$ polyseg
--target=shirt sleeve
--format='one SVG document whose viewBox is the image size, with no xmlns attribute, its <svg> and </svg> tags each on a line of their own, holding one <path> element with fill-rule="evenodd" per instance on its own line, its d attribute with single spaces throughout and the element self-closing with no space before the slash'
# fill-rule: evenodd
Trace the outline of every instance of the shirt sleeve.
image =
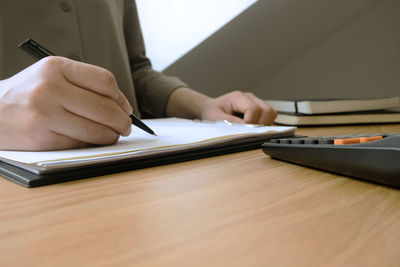
<svg viewBox="0 0 400 267">
<path fill-rule="evenodd" d="M 133 81 L 139 109 L 140 109 L 143 117 L 166 117 L 166 107 L 170 96 L 174 89 L 181 87 L 187 87 L 187 85 L 179 79 L 179 78 L 165 75 L 152 69 L 150 60 L 146 57 L 144 43 L 139 21 L 135 1 L 129 0 L 125 0 L 124 27 L 124 31 Z"/>
</svg>

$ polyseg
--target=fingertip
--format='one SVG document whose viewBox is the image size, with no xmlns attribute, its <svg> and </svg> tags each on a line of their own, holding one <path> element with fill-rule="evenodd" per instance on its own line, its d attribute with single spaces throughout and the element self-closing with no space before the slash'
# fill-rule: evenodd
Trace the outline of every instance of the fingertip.
<svg viewBox="0 0 400 267">
<path fill-rule="evenodd" d="M 117 104 L 129 115 L 133 113 L 133 109 L 129 102 L 122 92 L 120 91 L 119 90 L 119 95 L 117 100 Z"/>
<path fill-rule="evenodd" d="M 244 118 L 245 123 L 252 124 L 256 124 L 259 120 L 262 114 L 262 110 L 258 106 L 254 106 L 254 107 L 248 109 L 245 113 L 243 118 Z"/>
<path fill-rule="evenodd" d="M 121 135 L 125 137 L 126 137 L 130 135 L 132 131 L 132 127 L 131 126 L 129 127 L 128 128 L 126 132 Z"/>
<path fill-rule="evenodd" d="M 276 117 L 276 112 L 267 111 L 269 112 L 264 112 L 262 116 L 260 116 L 258 123 L 258 124 L 269 125 L 273 124 Z"/>
<path fill-rule="evenodd" d="M 129 115 L 133 113 L 133 108 L 129 103 L 127 100 L 126 105 L 124 108 L 124 111 Z"/>
</svg>

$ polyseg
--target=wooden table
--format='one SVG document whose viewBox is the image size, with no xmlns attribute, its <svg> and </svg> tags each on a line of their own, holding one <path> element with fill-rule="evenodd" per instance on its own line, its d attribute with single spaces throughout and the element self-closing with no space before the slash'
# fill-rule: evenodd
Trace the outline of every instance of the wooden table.
<svg viewBox="0 0 400 267">
<path fill-rule="evenodd" d="M 271 159 L 260 150 L 239 153 L 139 170 L 101 177 L 30 189 L 25 188 L 0 178 L 0 266 L 346 266 L 400 266 L 400 190 L 336 175 Z M 305 128 L 297 130 L 299 134 L 316 136 L 357 132 L 400 132 L 400 124 L 374 126 Z"/>
</svg>

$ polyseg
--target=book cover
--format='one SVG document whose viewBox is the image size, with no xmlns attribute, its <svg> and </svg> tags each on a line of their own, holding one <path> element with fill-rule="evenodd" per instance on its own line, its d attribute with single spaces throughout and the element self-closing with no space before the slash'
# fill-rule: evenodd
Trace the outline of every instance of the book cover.
<svg viewBox="0 0 400 267">
<path fill-rule="evenodd" d="M 367 111 L 344 113 L 335 113 L 311 115 L 309 114 L 302 114 L 286 112 L 287 113 L 280 112 L 275 120 L 275 124 L 288 125 L 302 126 L 325 125 L 334 125 L 357 124 L 371 124 L 394 123 L 400 123 L 400 110 L 379 110 L 377 111 Z"/>
<path fill-rule="evenodd" d="M 369 99 L 333 99 L 311 100 L 266 100 L 266 103 L 276 110 L 278 112 L 289 112 L 299 114 L 318 114 L 337 113 L 346 112 L 365 111 L 380 110 L 400 107 L 400 99 L 399 95 L 394 97 L 390 97 Z"/>
</svg>

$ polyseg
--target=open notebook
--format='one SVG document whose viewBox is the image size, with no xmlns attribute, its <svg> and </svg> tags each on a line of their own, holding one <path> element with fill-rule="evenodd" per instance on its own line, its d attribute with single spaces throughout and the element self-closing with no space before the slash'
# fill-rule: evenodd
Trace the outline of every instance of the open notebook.
<svg viewBox="0 0 400 267">
<path fill-rule="evenodd" d="M 146 124 L 156 132 L 158 136 L 152 136 L 134 127 L 129 137 L 121 137 L 116 144 L 107 146 L 95 146 L 86 148 L 66 150 L 37 152 L 9 151 L 0 151 L 0 174 L 9 179 L 26 186 L 35 186 L 94 176 L 127 170 L 187 160 L 260 147 L 261 143 L 273 137 L 290 136 L 294 134 L 295 127 L 245 125 L 241 124 L 232 124 L 224 121 L 214 122 L 204 122 L 173 118 L 164 119 L 144 120 Z"/>
</svg>

